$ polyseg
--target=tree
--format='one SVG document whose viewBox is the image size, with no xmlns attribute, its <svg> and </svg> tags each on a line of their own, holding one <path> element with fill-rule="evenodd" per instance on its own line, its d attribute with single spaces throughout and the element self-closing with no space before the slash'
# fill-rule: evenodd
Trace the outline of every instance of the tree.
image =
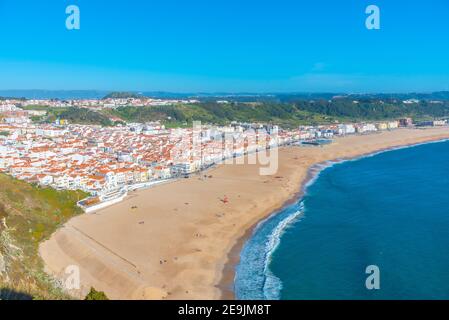
<svg viewBox="0 0 449 320">
<path fill-rule="evenodd" d="M 89 293 L 85 298 L 84 300 L 109 300 L 105 293 L 101 291 L 96 291 L 92 286 L 91 289 Z"/>
</svg>

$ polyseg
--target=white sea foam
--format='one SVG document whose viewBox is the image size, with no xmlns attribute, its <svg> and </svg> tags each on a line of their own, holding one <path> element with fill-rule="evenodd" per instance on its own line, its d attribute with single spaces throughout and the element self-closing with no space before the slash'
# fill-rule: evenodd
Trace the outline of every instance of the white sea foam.
<svg viewBox="0 0 449 320">
<path fill-rule="evenodd" d="M 265 282 L 263 288 L 265 298 L 271 300 L 276 300 L 280 299 L 280 293 L 282 289 L 282 284 L 281 280 L 274 275 L 269 268 L 270 263 L 272 259 L 274 253 L 278 247 L 282 236 L 286 230 L 292 223 L 296 222 L 299 217 L 303 215 L 304 211 L 304 206 L 302 202 L 298 209 L 295 213 L 288 216 L 284 219 L 275 227 L 273 231 L 268 238 L 265 248 L 266 248 L 264 273 L 265 277 Z"/>
</svg>

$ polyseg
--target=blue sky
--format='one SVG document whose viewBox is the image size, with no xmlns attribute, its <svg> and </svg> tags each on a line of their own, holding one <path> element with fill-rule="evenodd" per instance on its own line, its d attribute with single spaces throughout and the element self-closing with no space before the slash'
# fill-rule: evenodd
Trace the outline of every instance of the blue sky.
<svg viewBox="0 0 449 320">
<path fill-rule="evenodd" d="M 291 92 L 318 91 L 361 92 L 396 92 L 449 90 L 449 0 L 408 1 L 404 0 L 316 0 L 312 1 L 290 0 L 131 0 L 123 1 L 85 0 L 44 0 L 40 1 L 0 0 L 0 89 L 82 89 L 191 92 L 195 91 L 210 92 Z M 81 30 L 70 31 L 65 28 L 65 8 L 71 4 L 79 5 L 81 13 Z M 371 4 L 379 5 L 381 12 L 381 30 L 367 30 L 365 26 L 365 8 Z"/>
</svg>

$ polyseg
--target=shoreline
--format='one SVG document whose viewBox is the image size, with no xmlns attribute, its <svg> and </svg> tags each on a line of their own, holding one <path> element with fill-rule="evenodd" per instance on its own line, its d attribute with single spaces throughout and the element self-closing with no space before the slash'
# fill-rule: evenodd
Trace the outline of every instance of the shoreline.
<svg viewBox="0 0 449 320">
<path fill-rule="evenodd" d="M 227 261 L 223 268 L 221 279 L 217 285 L 217 287 L 220 291 L 220 300 L 235 300 L 234 285 L 236 270 L 236 268 L 240 261 L 241 251 L 246 243 L 253 235 L 256 228 L 262 223 L 271 217 L 277 215 L 286 207 L 302 199 L 308 181 L 314 177 L 308 177 L 302 185 L 301 183 L 301 190 L 295 194 L 280 207 L 276 209 L 269 215 L 263 218 L 246 230 L 244 235 L 240 237 L 228 253 L 227 256 Z"/>
<path fill-rule="evenodd" d="M 307 176 L 300 184 L 298 192 L 285 202 L 282 206 L 275 210 L 269 215 L 263 218 L 246 230 L 244 235 L 239 238 L 227 255 L 227 260 L 222 272 L 222 278 L 217 286 L 221 292 L 220 300 L 236 300 L 234 288 L 236 272 L 236 268 L 240 261 L 241 253 L 245 245 L 251 238 L 254 234 L 255 230 L 259 225 L 264 223 L 268 219 L 279 214 L 286 208 L 293 204 L 301 201 L 304 197 L 308 186 L 312 184 L 318 179 L 321 172 L 337 164 L 349 161 L 355 161 L 387 152 L 414 147 L 431 143 L 437 143 L 449 141 L 449 138 L 436 138 L 435 140 L 431 139 L 427 141 L 413 143 L 389 147 L 365 153 L 351 157 L 338 158 L 327 160 L 313 164 L 307 169 Z"/>
<path fill-rule="evenodd" d="M 73 296 L 79 296 L 92 286 L 106 293 L 111 299 L 234 299 L 234 287 L 235 267 L 239 262 L 242 247 L 252 235 L 256 226 L 269 217 L 278 213 L 285 207 L 300 200 L 307 186 L 323 168 L 316 167 L 335 160 L 346 161 L 398 148 L 449 139 L 449 127 L 422 130 L 403 129 L 372 135 L 336 138 L 333 144 L 322 147 L 285 147 L 279 150 L 279 169 L 275 176 L 259 176 L 258 165 L 223 165 L 211 170 L 210 175 L 214 177 L 203 181 L 194 178 L 180 181 L 137 192 L 123 202 L 95 213 L 74 218 L 52 235 L 51 239 L 41 244 L 39 252 L 44 261 L 47 272 L 60 280 L 66 266 L 74 264 L 81 266 L 82 290 Z M 230 200 L 228 204 L 221 203 L 222 195 L 227 195 Z M 133 210 L 129 208 L 137 205 L 139 209 Z"/>
</svg>

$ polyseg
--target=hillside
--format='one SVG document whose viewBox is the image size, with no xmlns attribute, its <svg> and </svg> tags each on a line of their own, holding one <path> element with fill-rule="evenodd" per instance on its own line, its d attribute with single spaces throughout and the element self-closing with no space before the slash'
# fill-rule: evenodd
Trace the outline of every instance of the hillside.
<svg viewBox="0 0 449 320">
<path fill-rule="evenodd" d="M 108 117 L 101 113 L 91 110 L 84 108 L 79 108 L 73 107 L 75 108 L 69 108 L 60 113 L 54 114 L 55 116 L 69 121 L 69 123 L 84 124 L 89 124 L 94 125 L 96 124 L 104 126 L 109 126 L 113 125 L 112 121 Z"/>
<path fill-rule="evenodd" d="M 376 121 L 406 117 L 410 117 L 416 120 L 424 120 L 434 118 L 443 118 L 449 116 L 449 100 L 436 101 L 430 100 L 421 100 L 416 103 L 406 103 L 396 98 L 388 98 L 382 99 L 362 97 L 357 98 L 353 97 L 336 97 L 330 100 L 324 99 L 308 100 L 292 98 L 289 102 L 238 102 L 218 103 L 214 101 L 205 101 L 193 104 L 180 104 L 164 106 L 124 106 L 113 109 L 106 109 L 99 111 L 83 108 L 72 107 L 68 108 L 46 108 L 42 106 L 31 106 L 32 110 L 47 110 L 47 116 L 36 119 L 37 121 L 52 122 L 58 118 L 65 119 L 74 124 L 89 124 L 107 126 L 116 125 L 111 119 L 121 119 L 126 122 L 142 122 L 161 121 L 167 126 L 175 127 L 180 126 L 190 126 L 193 121 L 223 125 L 228 124 L 233 121 L 242 122 L 256 122 L 277 124 L 287 128 L 302 125 L 313 125 L 333 123 L 339 121 L 351 122 L 364 121 Z"/>
<path fill-rule="evenodd" d="M 204 123 L 222 124 L 220 125 L 228 124 L 233 121 L 244 122 L 258 122 L 273 123 L 289 127 L 301 124 L 309 124 L 328 123 L 336 120 L 337 118 L 304 110 L 299 110 L 290 104 L 272 104 L 264 103 L 242 104 L 238 103 L 222 104 L 211 102 L 197 104 L 166 106 L 132 107 L 120 107 L 114 110 L 109 111 L 111 115 L 121 118 L 125 121 L 132 122 L 161 121 L 170 126 L 178 126 L 189 125 L 194 121 L 200 121 Z"/>
<path fill-rule="evenodd" d="M 120 99 L 137 98 L 142 98 L 144 97 L 140 94 L 132 92 L 112 92 L 103 97 L 103 100 L 108 99 Z"/>
<path fill-rule="evenodd" d="M 449 116 L 449 101 L 442 101 L 438 103 L 434 103 L 424 100 L 417 103 L 406 104 L 395 99 L 387 99 L 383 100 L 373 99 L 367 99 L 355 100 L 347 99 L 334 99 L 331 101 L 323 100 L 311 101 L 301 101 L 295 102 L 296 108 L 335 117 L 347 117 L 356 120 L 379 120 L 391 118 L 406 117 L 411 117 L 416 119 L 420 119 L 430 117 L 445 117 Z"/>
<path fill-rule="evenodd" d="M 38 246 L 40 242 L 46 239 L 60 226 L 70 218 L 82 212 L 76 205 L 77 200 L 83 198 L 87 195 L 81 192 L 65 191 L 58 191 L 48 188 L 41 188 L 12 178 L 4 174 L 0 174 L 0 299 L 58 299 L 67 297 L 59 289 L 55 287 L 51 280 L 43 271 L 43 264 L 38 255 Z"/>
<path fill-rule="evenodd" d="M 94 125 L 111 126 L 115 124 L 109 118 L 106 114 L 85 108 L 73 107 L 50 107 L 43 105 L 32 105 L 20 108 L 24 110 L 29 110 L 46 111 L 46 114 L 42 116 L 32 116 L 31 118 L 33 122 L 40 123 L 53 123 L 57 118 L 67 120 L 71 123 L 76 124 Z"/>
<path fill-rule="evenodd" d="M 107 112 L 128 122 L 162 121 L 170 125 L 178 125 L 189 124 L 196 119 L 205 123 L 226 124 L 232 121 L 247 122 L 261 122 L 277 124 L 287 127 L 291 127 L 299 125 L 307 125 L 324 124 L 339 121 L 356 121 L 393 119 L 403 117 L 411 117 L 417 119 L 449 117 L 449 102 L 434 103 L 427 101 L 411 104 L 405 104 L 401 101 L 391 99 L 386 101 L 374 99 L 368 99 L 357 101 L 351 99 L 344 98 L 328 100 L 295 100 L 289 103 L 269 103 L 265 102 L 255 103 L 231 103 L 221 104 L 214 102 L 206 102 L 195 104 L 185 105 L 143 107 L 121 107 Z"/>
</svg>

